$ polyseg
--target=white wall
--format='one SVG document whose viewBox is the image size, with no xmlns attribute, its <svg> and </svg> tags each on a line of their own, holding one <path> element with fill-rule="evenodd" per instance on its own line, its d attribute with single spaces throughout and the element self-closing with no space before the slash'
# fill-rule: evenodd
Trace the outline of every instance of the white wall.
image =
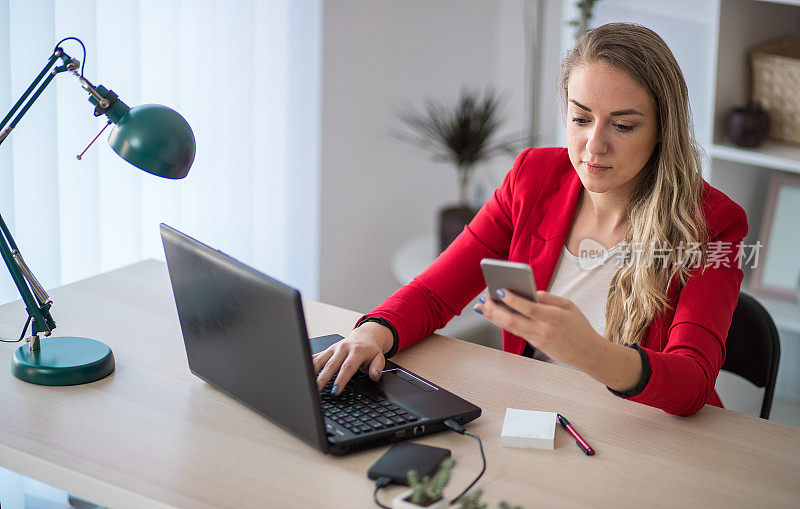
<svg viewBox="0 0 800 509">
<path fill-rule="evenodd" d="M 376 1 L 338 0 L 324 3 L 323 21 L 323 69 L 321 185 L 320 301 L 366 312 L 398 287 L 390 271 L 390 257 L 403 242 L 422 234 L 434 234 L 438 207 L 455 201 L 457 192 L 455 170 L 442 163 L 433 163 L 421 149 L 396 140 L 388 132 L 400 125 L 395 114 L 406 106 L 418 106 L 428 97 L 454 102 L 462 85 L 478 88 L 492 86 L 506 94 L 508 130 L 525 133 L 531 117 L 530 91 L 526 89 L 526 24 L 535 2 L 520 0 L 450 0 Z M 481 177 L 495 187 L 510 167 L 513 156 L 496 160 Z"/>
</svg>

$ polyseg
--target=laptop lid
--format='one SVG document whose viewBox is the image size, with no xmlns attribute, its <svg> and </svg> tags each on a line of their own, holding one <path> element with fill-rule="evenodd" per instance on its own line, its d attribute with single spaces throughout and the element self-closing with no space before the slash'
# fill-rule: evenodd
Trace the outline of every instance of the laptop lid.
<svg viewBox="0 0 800 509">
<path fill-rule="evenodd" d="M 320 351 L 341 338 L 338 334 L 308 339 L 301 298 L 298 291 L 245 265 L 229 256 L 162 224 L 161 233 L 190 369 L 196 375 L 324 452 L 340 454 L 446 429 L 442 423 L 449 418 L 465 424 L 481 415 L 480 408 L 388 360 L 383 375 L 377 383 L 358 372 L 348 385 L 370 400 L 353 401 L 353 405 L 337 399 L 335 403 L 353 411 L 351 418 L 361 411 L 359 427 L 331 409 L 332 400 L 322 404 L 311 359 L 312 350 Z M 367 403 L 373 410 L 357 410 L 356 403 Z M 326 405 L 330 417 L 323 417 L 323 409 Z"/>
<path fill-rule="evenodd" d="M 298 291 L 162 223 L 161 234 L 190 369 L 197 376 L 265 416 L 288 431 L 325 452 L 329 446 L 326 436 L 300 296 Z"/>
</svg>

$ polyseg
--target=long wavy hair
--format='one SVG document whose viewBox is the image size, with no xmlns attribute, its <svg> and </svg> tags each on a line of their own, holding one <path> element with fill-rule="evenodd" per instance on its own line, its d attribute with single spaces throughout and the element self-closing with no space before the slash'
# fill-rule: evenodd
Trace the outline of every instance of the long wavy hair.
<svg viewBox="0 0 800 509">
<path fill-rule="evenodd" d="M 707 235 L 701 201 L 703 190 L 700 151 L 693 133 L 687 86 L 679 66 L 668 46 L 656 33 L 642 26 L 628 23 L 609 23 L 583 33 L 562 61 L 560 71 L 560 85 L 562 105 L 566 110 L 568 81 L 573 68 L 600 61 L 626 73 L 646 89 L 654 101 L 657 114 L 657 144 L 643 172 L 640 184 L 628 199 L 628 230 L 624 241 L 623 264 L 612 278 L 607 299 L 605 337 L 615 343 L 625 345 L 638 344 L 655 316 L 671 307 L 668 297 L 669 286 L 675 275 L 682 285 L 690 276 L 693 264 L 705 264 Z"/>
</svg>

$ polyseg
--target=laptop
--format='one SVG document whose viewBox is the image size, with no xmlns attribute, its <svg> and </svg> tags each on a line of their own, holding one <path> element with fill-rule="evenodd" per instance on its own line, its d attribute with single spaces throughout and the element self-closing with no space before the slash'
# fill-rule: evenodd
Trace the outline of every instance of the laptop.
<svg viewBox="0 0 800 509">
<path fill-rule="evenodd" d="M 308 339 L 300 292 L 166 225 L 161 223 L 161 235 L 190 370 L 197 376 L 325 453 L 342 454 L 444 430 L 443 421 L 451 419 L 463 424 L 481 416 L 480 408 L 388 360 L 380 382 L 375 382 L 359 371 L 347 385 L 341 396 L 331 396 L 329 387 L 319 393 L 311 356 L 341 339 L 338 334 Z"/>
</svg>

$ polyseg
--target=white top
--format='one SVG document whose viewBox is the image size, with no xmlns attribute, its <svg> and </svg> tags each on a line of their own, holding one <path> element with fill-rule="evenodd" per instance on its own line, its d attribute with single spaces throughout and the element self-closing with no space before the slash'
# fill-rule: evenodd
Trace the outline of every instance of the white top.
<svg viewBox="0 0 800 509">
<path fill-rule="evenodd" d="M 551 281 L 548 292 L 571 300 L 586 317 L 593 328 L 599 335 L 604 335 L 606 304 L 611 279 L 620 266 L 622 252 L 620 243 L 605 251 L 603 246 L 593 241 L 586 240 L 580 243 L 581 254 L 587 253 L 587 256 L 579 257 L 569 252 L 564 246 L 557 262 Z M 541 351 L 535 350 L 534 359 L 557 363 Z"/>
</svg>

